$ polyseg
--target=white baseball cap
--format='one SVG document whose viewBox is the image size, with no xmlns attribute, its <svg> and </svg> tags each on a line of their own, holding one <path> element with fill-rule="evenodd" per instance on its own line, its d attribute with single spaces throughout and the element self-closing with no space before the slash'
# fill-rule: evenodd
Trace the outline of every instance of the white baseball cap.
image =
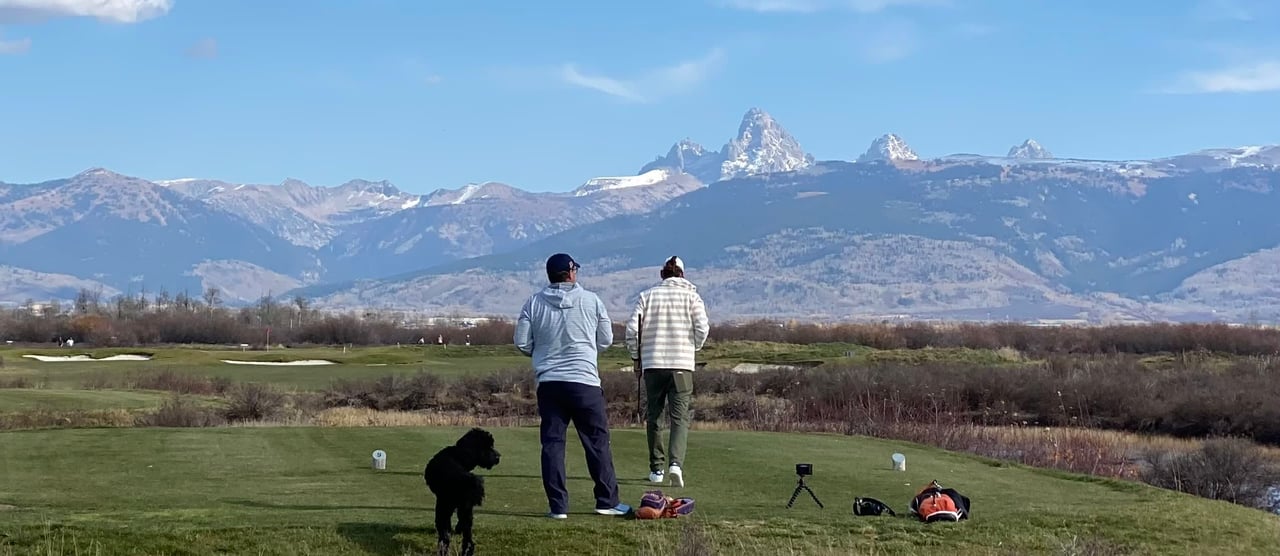
<svg viewBox="0 0 1280 556">
<path fill-rule="evenodd" d="M 672 263 L 683 272 L 685 269 L 683 261 L 677 256 L 671 256 L 664 264 L 668 263 Z"/>
</svg>

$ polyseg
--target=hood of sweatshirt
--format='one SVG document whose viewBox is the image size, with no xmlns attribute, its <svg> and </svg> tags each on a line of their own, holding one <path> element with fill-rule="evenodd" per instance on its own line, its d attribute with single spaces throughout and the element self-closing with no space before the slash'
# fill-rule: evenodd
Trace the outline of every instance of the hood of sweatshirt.
<svg viewBox="0 0 1280 556">
<path fill-rule="evenodd" d="M 540 291 L 538 295 L 549 305 L 562 309 L 569 308 L 576 306 L 581 297 L 583 290 L 577 283 L 558 283 L 556 284 L 550 284 Z"/>
<path fill-rule="evenodd" d="M 682 277 L 671 277 L 663 280 L 661 284 L 662 286 L 673 287 L 678 287 L 696 291 L 696 287 L 693 283 Z"/>
</svg>

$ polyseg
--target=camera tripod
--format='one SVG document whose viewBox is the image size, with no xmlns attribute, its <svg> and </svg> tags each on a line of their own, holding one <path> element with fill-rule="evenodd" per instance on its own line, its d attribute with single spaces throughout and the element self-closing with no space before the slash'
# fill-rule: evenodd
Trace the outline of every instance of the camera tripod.
<svg viewBox="0 0 1280 556">
<path fill-rule="evenodd" d="M 804 475 L 799 476 L 796 488 L 786 506 L 787 508 L 791 508 L 802 490 L 808 492 L 820 508 L 824 508 L 824 506 L 813 491 L 804 481 Z"/>
</svg>

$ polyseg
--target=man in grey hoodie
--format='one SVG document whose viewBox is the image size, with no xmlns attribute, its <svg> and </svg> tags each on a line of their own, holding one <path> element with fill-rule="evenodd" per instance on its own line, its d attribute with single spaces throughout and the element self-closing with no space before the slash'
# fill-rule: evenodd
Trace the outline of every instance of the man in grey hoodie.
<svg viewBox="0 0 1280 556">
<path fill-rule="evenodd" d="M 595 484 L 596 512 L 603 515 L 626 515 L 631 507 L 621 503 L 612 458 L 606 409 L 597 363 L 599 350 L 607 349 L 613 342 L 612 324 L 602 301 L 577 283 L 578 263 L 567 254 L 559 253 L 550 257 L 545 264 L 549 285 L 529 298 L 523 306 L 516 324 L 514 343 L 521 352 L 532 357 L 537 387 L 537 401 L 541 424 L 541 466 L 543 483 L 550 507 L 550 518 L 567 519 L 568 497 L 565 482 L 564 451 L 568 423 L 572 421 L 584 448 L 589 473 Z"/>
</svg>

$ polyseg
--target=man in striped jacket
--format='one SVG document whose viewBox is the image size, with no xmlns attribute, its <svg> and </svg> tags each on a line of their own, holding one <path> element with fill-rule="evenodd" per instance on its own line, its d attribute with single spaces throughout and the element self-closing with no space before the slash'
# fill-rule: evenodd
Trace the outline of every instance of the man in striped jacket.
<svg viewBox="0 0 1280 556">
<path fill-rule="evenodd" d="M 666 471 L 675 486 L 682 487 L 684 483 L 682 468 L 685 459 L 696 352 L 702 348 L 709 333 L 709 322 L 704 303 L 693 284 L 684 278 L 684 263 L 674 255 L 666 261 L 661 271 L 663 282 L 642 292 L 625 329 L 625 340 L 636 373 L 643 376 L 647 400 L 647 435 L 651 473 L 648 480 L 657 484 L 665 481 L 664 464 L 669 465 Z M 667 405 L 671 416 L 670 459 L 666 457 L 660 434 L 659 418 Z"/>
</svg>

